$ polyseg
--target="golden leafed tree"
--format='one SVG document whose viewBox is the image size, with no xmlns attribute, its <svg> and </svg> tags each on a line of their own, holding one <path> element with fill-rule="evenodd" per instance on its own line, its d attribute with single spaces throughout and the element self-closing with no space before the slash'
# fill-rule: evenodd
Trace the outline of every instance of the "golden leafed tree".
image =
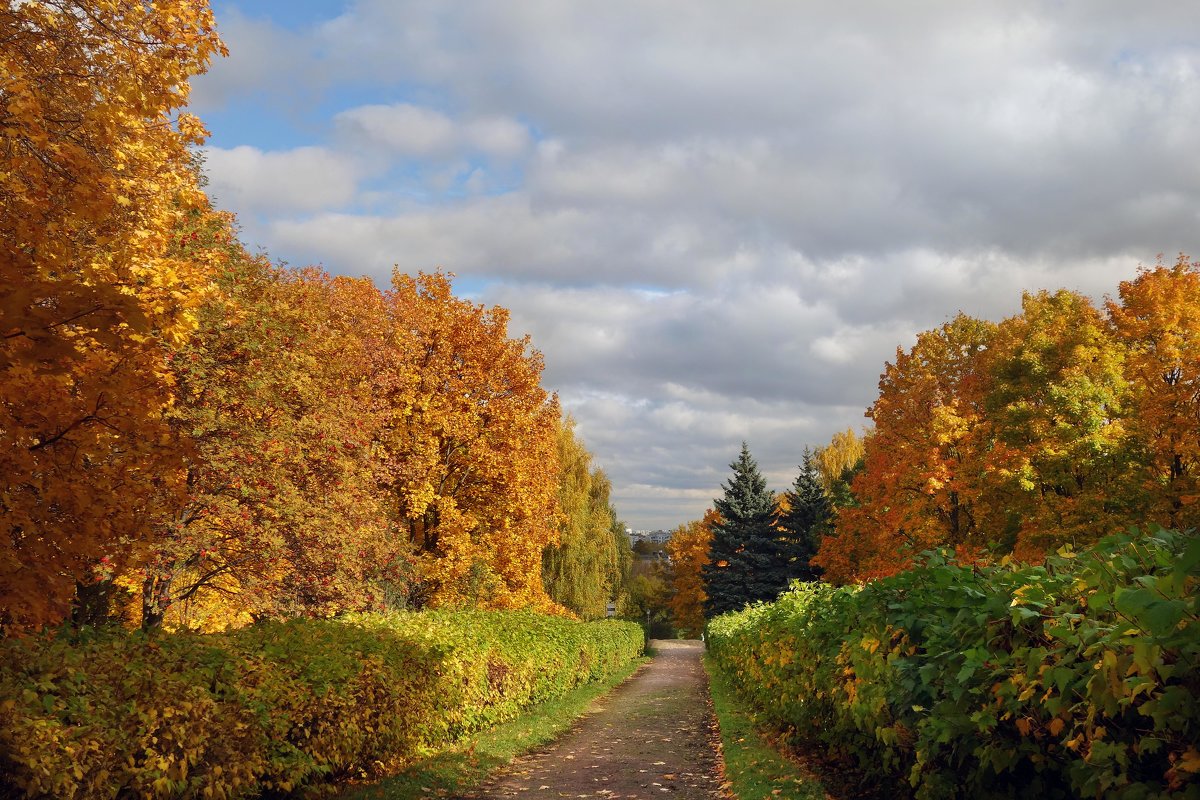
<svg viewBox="0 0 1200 800">
<path fill-rule="evenodd" d="M 1138 485 L 1136 451 L 1125 424 L 1132 389 L 1125 375 L 1125 349 L 1100 311 L 1085 297 L 1067 290 L 1024 295 L 1021 314 L 1000 323 L 984 359 L 990 380 L 984 401 L 988 423 L 975 447 L 981 452 L 984 510 L 994 519 L 1004 518 L 1015 533 L 1014 554 L 1031 561 L 1066 544 L 1085 545 L 1144 520 L 1145 495 Z"/>
<path fill-rule="evenodd" d="M 848 428 L 844 431 L 835 433 L 828 444 L 815 450 L 814 457 L 822 487 L 828 496 L 837 497 L 840 493 L 840 484 L 844 483 L 863 460 L 865 451 L 864 446 L 865 439 L 856 435 L 853 429 Z"/>
<path fill-rule="evenodd" d="M 558 540 L 556 496 L 559 476 L 557 449 L 558 402 L 541 388 L 542 359 L 525 338 L 513 339 L 507 335 L 507 311 L 499 307 L 485 308 L 453 296 L 449 278 L 441 274 L 423 274 L 415 278 L 396 273 L 389 299 L 396 323 L 405 327 L 408 338 L 406 354 L 415 382 L 408 407 L 396 418 L 380 444 L 386 455 L 388 480 L 395 494 L 398 520 L 416 550 L 418 586 L 415 601 L 439 605 L 473 605 L 490 608 L 526 607 L 554 608 L 542 585 L 542 550 Z"/>
<path fill-rule="evenodd" d="M 188 83 L 222 49 L 206 3 L 187 0 L 118 3 L 93 0 L 33 0 L 0 6 L 0 346 L 0 471 L 5 477 L 0 507 L 0 612 L 14 624 L 35 624 L 61 617 L 79 579 L 87 581 L 99 559 L 120 560 L 146 533 L 149 497 L 174 474 L 171 454 L 159 452 L 165 432 L 160 411 L 172 401 L 172 384 L 164 366 L 165 345 L 183 340 L 195 326 L 192 312 L 207 281 L 205 266 L 171 257 L 168 244 L 180 216 L 203 200 L 187 152 L 204 134 L 197 120 L 177 112 L 187 103 Z"/>
<path fill-rule="evenodd" d="M 368 279 L 334 278 L 315 269 L 287 270 L 246 253 L 222 219 L 199 213 L 187 238 L 190 248 L 205 248 L 217 263 L 214 288 L 198 311 L 199 327 L 186 344 L 172 351 L 170 366 L 181 396 L 165 417 L 180 440 L 190 444 L 185 453 L 187 496 L 165 499 L 152 555 L 140 569 L 143 625 L 151 629 L 160 624 L 213 628 L 259 616 L 319 615 L 376 607 L 382 593 L 376 581 L 398 559 L 371 450 L 393 396 L 388 381 L 400 360 L 389 339 L 390 320 L 383 296 Z"/>
<path fill-rule="evenodd" d="M 1135 280 L 1120 283 L 1119 300 L 1106 304 L 1118 339 L 1125 348 L 1124 375 L 1130 387 L 1129 409 L 1125 419 L 1129 434 L 1139 445 L 1144 465 L 1140 488 L 1147 493 L 1149 519 L 1169 528 L 1193 528 L 1200 525 L 1200 333 L 1200 266 L 1181 256 L 1173 266 L 1157 265 L 1154 269 L 1141 271 Z"/>
<path fill-rule="evenodd" d="M 679 526 L 673 533 L 666 547 L 671 566 L 671 595 L 667 601 L 676 629 L 687 636 L 696 637 L 703 632 L 705 623 L 704 606 L 707 596 L 704 590 L 703 567 L 708 564 L 712 537 L 712 525 L 720 518 L 715 510 L 709 508 L 702 520 L 689 522 Z"/>
</svg>

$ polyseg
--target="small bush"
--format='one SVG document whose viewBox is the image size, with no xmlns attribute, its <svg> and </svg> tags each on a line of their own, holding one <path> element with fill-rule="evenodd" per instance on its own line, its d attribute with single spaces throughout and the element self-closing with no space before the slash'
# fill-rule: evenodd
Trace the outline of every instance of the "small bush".
<svg viewBox="0 0 1200 800">
<path fill-rule="evenodd" d="M 1041 565 L 966 566 L 934 553 L 913 570 L 860 587 L 798 586 L 775 602 L 716 618 L 709 625 L 709 646 L 719 667 L 775 724 L 850 760 L 869 775 L 882 780 L 909 780 L 919 798 L 1200 798 L 1200 537 L 1161 530 L 1107 538 L 1085 554 L 1063 552 Z"/>
<path fill-rule="evenodd" d="M 521 612 L 436 613 L 355 616 L 344 620 L 269 622 L 221 635 L 171 634 L 150 637 L 121 631 L 101 632 L 74 639 L 0 641 L 0 792 L 55 798 L 176 797 L 231 798 L 269 791 L 281 793 L 354 774 L 371 774 L 398 765 L 420 749 L 441 746 L 468 732 L 516 715 L 529 706 L 614 671 L 641 654 L 642 631 L 633 623 L 580 623 Z"/>
</svg>

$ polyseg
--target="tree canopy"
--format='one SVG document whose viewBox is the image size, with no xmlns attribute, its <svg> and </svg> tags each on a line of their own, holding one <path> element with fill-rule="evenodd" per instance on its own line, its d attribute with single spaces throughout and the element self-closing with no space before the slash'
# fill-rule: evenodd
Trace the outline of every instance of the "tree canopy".
<svg viewBox="0 0 1200 800">
<path fill-rule="evenodd" d="M 1137 278 L 1120 284 L 1118 296 L 1097 307 L 1088 297 L 1068 291 L 1025 293 L 1019 313 L 994 325 L 962 315 L 934 330 L 920 334 L 915 345 L 884 366 L 879 396 L 868 412 L 876 426 L 865 441 L 863 467 L 851 484 L 852 499 L 838 504 L 833 531 L 823 539 L 815 560 L 835 582 L 883 577 L 907 567 L 921 550 L 950 546 L 969 559 L 1008 554 L 1023 561 L 1037 561 L 1063 546 L 1084 547 L 1109 534 L 1152 523 L 1175 528 L 1195 526 L 1198 423 L 1196 377 L 1200 372 L 1200 268 L 1182 255 L 1175 264 L 1140 269 Z"/>
<path fill-rule="evenodd" d="M 224 50 L 202 0 L 163 0 L 152 4 L 59 0 L 0 7 L 0 199 L 5 209 L 0 225 L 0 466 L 0 633 L 56 623 L 71 613 L 81 623 L 122 616 L 145 625 L 213 630 L 267 616 L 323 616 L 384 606 L 464 606 L 570 612 L 547 593 L 547 586 L 579 615 L 598 617 L 623 584 L 629 558 L 609 500 L 610 483 L 561 419 L 558 401 L 541 386 L 542 359 L 527 337 L 509 336 L 507 311 L 456 298 L 448 274 L 394 275 L 389 288 L 311 268 L 291 269 L 245 251 L 232 216 L 214 211 L 203 192 L 202 167 L 188 150 L 206 135 L 198 120 L 184 113 L 191 78 Z"/>
</svg>

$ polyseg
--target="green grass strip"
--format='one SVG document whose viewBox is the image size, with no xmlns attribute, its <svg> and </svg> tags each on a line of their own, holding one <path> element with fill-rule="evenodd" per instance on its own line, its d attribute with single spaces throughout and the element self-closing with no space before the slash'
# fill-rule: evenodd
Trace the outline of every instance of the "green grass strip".
<svg viewBox="0 0 1200 800">
<path fill-rule="evenodd" d="M 492 772 L 506 765 L 514 758 L 558 738 L 598 699 L 630 676 L 650 659 L 641 657 L 605 680 L 580 686 L 562 697 L 539 704 L 518 718 L 495 726 L 468 737 L 452 746 L 417 760 L 395 775 L 369 785 L 351 787 L 338 796 L 342 800 L 407 800 L 419 798 L 455 797 L 470 793 L 479 788 Z"/>
<path fill-rule="evenodd" d="M 776 750 L 762 734 L 753 712 L 737 696 L 733 687 L 706 655 L 703 662 L 709 676 L 712 699 L 720 729 L 728 790 L 739 800 L 824 800 L 827 796 L 825 788 L 817 778 Z"/>
</svg>

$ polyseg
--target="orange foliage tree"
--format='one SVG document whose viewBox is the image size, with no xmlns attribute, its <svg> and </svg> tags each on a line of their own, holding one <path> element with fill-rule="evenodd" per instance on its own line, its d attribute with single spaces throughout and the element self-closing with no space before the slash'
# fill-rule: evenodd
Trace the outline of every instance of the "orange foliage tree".
<svg viewBox="0 0 1200 800">
<path fill-rule="evenodd" d="M 905 566 L 916 552 L 938 545 L 958 546 L 976 540 L 979 535 L 975 504 L 977 468 L 970 438 L 981 419 L 979 358 L 993 336 L 994 325 L 961 315 L 937 329 L 921 334 L 910 352 L 898 350 L 895 363 L 887 363 L 879 384 L 881 394 L 867 414 L 875 423 L 874 433 L 863 444 L 864 468 L 851 485 L 856 502 L 836 510 L 835 531 L 824 538 L 814 562 L 822 567 L 828 580 L 837 582 L 888 575 Z"/>
<path fill-rule="evenodd" d="M 1176 527 L 1194 525 L 1200 410 L 1195 375 L 1200 374 L 1200 275 L 1184 256 L 1172 268 L 1160 265 L 1120 285 L 1120 298 L 1099 310 L 1086 297 L 1067 290 L 1024 295 L 1021 313 L 994 326 L 961 316 L 937 330 L 921 334 L 915 347 L 887 367 L 880 384 L 880 397 L 868 413 L 877 425 L 866 445 L 865 468 L 852 484 L 856 501 L 838 511 L 836 532 L 824 540 L 818 559 L 832 581 L 851 581 L 883 576 L 904 568 L 918 550 L 945 545 L 975 552 L 983 545 L 1033 561 L 1064 545 L 1085 546 L 1110 533 L 1148 522 Z"/>
<path fill-rule="evenodd" d="M 1125 423 L 1131 438 L 1139 443 L 1145 464 L 1141 487 L 1146 491 L 1149 517 L 1169 528 L 1193 528 L 1200 525 L 1200 436 L 1196 436 L 1200 413 L 1200 266 L 1181 255 L 1173 266 L 1156 265 L 1153 270 L 1141 270 L 1136 279 L 1120 283 L 1119 302 L 1109 301 L 1106 306 L 1116 334 L 1125 348 L 1124 377 L 1131 389 Z"/>
<path fill-rule="evenodd" d="M 411 371 L 415 381 L 411 405 L 383 435 L 382 447 L 386 454 L 385 475 L 397 502 L 397 518 L 415 549 L 416 573 L 421 586 L 414 586 L 412 601 L 437 605 L 555 608 L 545 593 L 541 580 L 542 549 L 558 540 L 556 494 L 559 471 L 556 438 L 560 413 L 557 401 L 540 387 L 541 357 L 525 339 L 508 338 L 506 309 L 486 308 L 452 296 L 450 280 L 443 274 L 422 274 L 416 278 L 396 273 L 388 300 L 395 320 L 406 327 Z"/>
<path fill-rule="evenodd" d="M 397 276 L 385 293 L 365 279 L 335 278 L 317 270 L 288 270 L 248 255 L 235 238 L 232 220 L 209 208 L 188 149 L 205 135 L 197 119 L 178 113 L 188 98 L 188 79 L 224 50 L 202 0 L 113 3 L 94 0 L 29 0 L 0 7 L 0 241 L 0 473 L 0 630 L 55 622 L 92 587 L 111 587 L 114 578 L 140 594 L 143 623 L 215 627 L 261 615 L 327 614 L 388 603 L 563 609 L 548 598 L 542 584 L 542 554 L 559 536 L 559 404 L 540 387 L 541 357 L 525 340 L 507 337 L 507 312 L 455 299 L 445 275 Z M 609 518 L 607 480 L 595 472 L 588 502 Z"/>
<path fill-rule="evenodd" d="M 6 482 L 0 497 L 0 624 L 38 624 L 62 617 L 79 581 L 88 581 L 101 557 L 119 561 L 135 555 L 145 535 L 149 499 L 171 471 L 172 449 L 161 447 L 167 432 L 160 415 L 174 395 L 164 363 L 165 345 L 183 340 L 195 325 L 192 311 L 203 294 L 204 268 L 169 256 L 168 235 L 186 209 L 202 200 L 187 152 L 205 133 L 195 118 L 176 113 L 187 101 L 189 77 L 203 71 L 211 57 L 222 50 L 206 3 L 193 0 L 160 0 L 154 3 L 111 3 L 92 0 L 3 3 L 0 14 L 0 222 L 0 468 Z"/>
<path fill-rule="evenodd" d="M 166 416 L 185 449 L 186 494 L 157 525 L 160 535 L 152 556 L 142 568 L 142 623 L 155 628 L 172 608 L 171 624 L 210 628 L 263 615 L 323 614 L 369 607 L 383 599 L 381 587 L 373 582 L 402 561 L 391 536 L 371 448 L 393 396 L 377 391 L 371 377 L 391 374 L 398 360 L 387 340 L 390 324 L 383 296 L 368 279 L 333 278 L 316 270 L 285 270 L 248 255 L 233 238 L 226 221 L 208 214 L 180 238 L 188 250 L 195 249 L 196 236 L 221 255 L 214 293 L 199 311 L 198 333 L 170 355 L 181 398 Z"/>
<path fill-rule="evenodd" d="M 712 525 L 720 519 L 715 509 L 708 509 L 702 520 L 685 523 L 674 530 L 666 546 L 671 566 L 671 595 L 667 601 L 676 629 L 687 636 L 696 637 L 703 632 L 705 623 L 704 604 L 707 596 L 704 590 L 703 567 L 708 564 L 712 537 Z"/>
</svg>

